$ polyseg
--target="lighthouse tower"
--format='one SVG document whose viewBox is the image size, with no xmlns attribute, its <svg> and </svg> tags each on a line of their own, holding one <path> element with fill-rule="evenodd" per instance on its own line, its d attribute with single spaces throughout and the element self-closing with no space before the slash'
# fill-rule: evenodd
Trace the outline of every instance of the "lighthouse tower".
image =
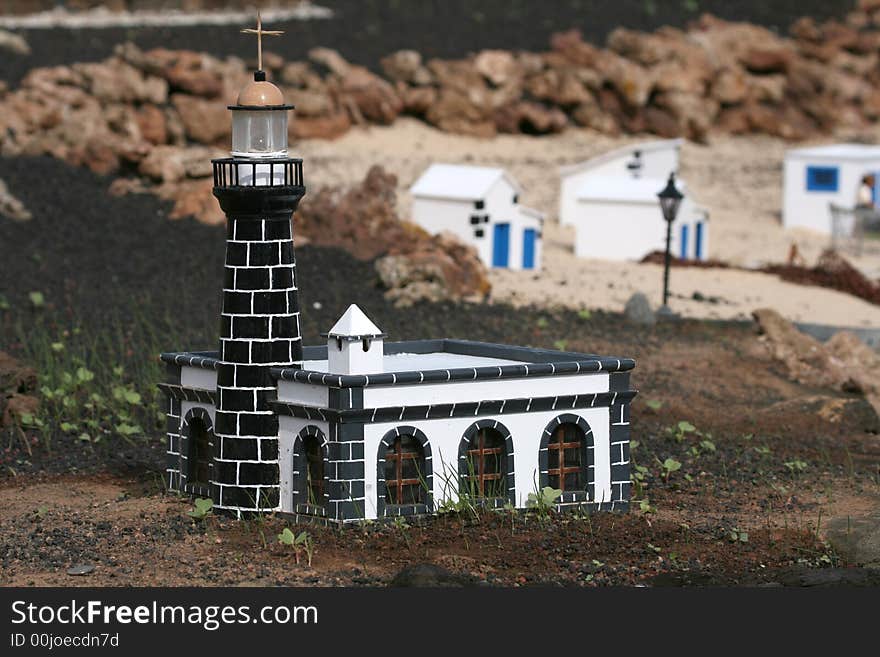
<svg viewBox="0 0 880 657">
<path fill-rule="evenodd" d="M 213 160 L 214 193 L 227 217 L 227 236 L 216 397 L 213 493 L 215 508 L 238 515 L 277 508 L 279 501 L 278 419 L 269 406 L 276 392 L 269 371 L 272 366 L 301 367 L 302 359 L 299 306 L 295 270 L 292 216 L 304 192 L 301 160 L 288 157 L 288 112 L 294 107 L 285 103 L 281 91 L 267 80 L 264 71 L 256 70 L 253 81 L 242 90 L 235 105 L 229 107 L 232 113 L 232 157 Z"/>
</svg>

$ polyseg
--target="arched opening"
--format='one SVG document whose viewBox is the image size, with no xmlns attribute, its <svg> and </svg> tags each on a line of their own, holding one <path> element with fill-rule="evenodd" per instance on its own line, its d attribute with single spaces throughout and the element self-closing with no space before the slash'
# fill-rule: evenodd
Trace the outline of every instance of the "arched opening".
<svg viewBox="0 0 880 657">
<path fill-rule="evenodd" d="M 399 434 L 389 446 L 385 454 L 384 474 L 385 484 L 385 503 L 391 505 L 404 505 L 423 504 L 427 503 L 427 473 L 424 447 L 413 435 L 405 434 Z"/>
<path fill-rule="evenodd" d="M 198 417 L 191 417 L 188 422 L 188 436 L 189 446 L 188 461 L 189 467 L 187 475 L 188 483 L 201 486 L 208 486 L 210 478 L 210 472 L 211 456 L 209 431 L 204 420 Z"/>
<path fill-rule="evenodd" d="M 323 451 L 321 443 L 318 437 L 313 434 L 304 438 L 302 448 L 305 458 L 305 479 L 304 486 L 308 504 L 318 506 L 323 506 L 325 493 L 324 484 L 325 480 Z"/>
<path fill-rule="evenodd" d="M 576 423 L 564 422 L 555 427 L 551 434 L 547 444 L 548 454 L 547 480 L 550 487 L 558 489 L 565 493 L 585 490 L 587 481 L 586 470 L 586 434 Z"/>
<path fill-rule="evenodd" d="M 471 439 L 465 452 L 464 470 L 462 477 L 465 487 L 465 491 L 469 496 L 479 498 L 499 498 L 506 497 L 507 491 L 505 469 L 507 456 L 506 452 L 505 437 L 496 429 L 489 427 L 484 427 L 478 429 Z"/>
</svg>

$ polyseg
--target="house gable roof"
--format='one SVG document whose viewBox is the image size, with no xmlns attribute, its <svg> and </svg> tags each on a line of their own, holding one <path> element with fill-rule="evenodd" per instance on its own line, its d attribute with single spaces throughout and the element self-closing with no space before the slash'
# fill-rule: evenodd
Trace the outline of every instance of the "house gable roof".
<svg viewBox="0 0 880 657">
<path fill-rule="evenodd" d="M 635 143 L 620 147 L 584 161 L 559 168 L 560 177 L 566 177 L 601 165 L 614 160 L 631 156 L 634 151 L 639 151 L 643 153 L 673 148 L 679 149 L 685 140 L 679 138 L 674 139 L 656 140 Z"/>
<path fill-rule="evenodd" d="M 431 165 L 410 188 L 410 192 L 413 196 L 446 199 L 474 201 L 483 199 L 498 180 L 503 178 L 518 194 L 522 192 L 520 185 L 502 168 L 437 163 Z"/>
</svg>

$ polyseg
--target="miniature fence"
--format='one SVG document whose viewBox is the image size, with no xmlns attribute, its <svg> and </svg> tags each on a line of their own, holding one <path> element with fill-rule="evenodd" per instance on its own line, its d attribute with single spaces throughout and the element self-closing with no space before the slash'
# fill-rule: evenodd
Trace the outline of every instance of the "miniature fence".
<svg viewBox="0 0 880 657">
<path fill-rule="evenodd" d="M 289 158 L 260 160 L 229 158 L 212 160 L 214 187 L 303 186 L 303 179 L 302 160 Z"/>
<path fill-rule="evenodd" d="M 849 208 L 829 202 L 829 209 L 831 216 L 831 247 L 838 251 L 849 251 L 860 257 L 866 247 L 866 238 L 871 238 L 875 241 L 880 239 L 880 212 L 872 208 L 861 207 Z"/>
</svg>

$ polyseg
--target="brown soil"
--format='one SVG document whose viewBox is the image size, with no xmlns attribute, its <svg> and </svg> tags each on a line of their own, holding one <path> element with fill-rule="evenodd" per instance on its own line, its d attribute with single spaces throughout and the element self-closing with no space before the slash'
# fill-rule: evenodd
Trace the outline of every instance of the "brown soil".
<svg viewBox="0 0 880 657">
<path fill-rule="evenodd" d="M 7 480 L 0 490 L 0 585 L 385 585 L 406 565 L 434 563 L 469 581 L 512 586 L 548 583 L 563 585 L 741 585 L 790 581 L 791 573 L 838 564 L 839 560 L 817 532 L 830 516 L 863 515 L 880 498 L 880 438 L 875 434 L 877 418 L 862 398 L 791 383 L 768 356 L 752 331 L 686 322 L 673 334 L 646 333 L 640 341 L 636 386 L 648 391 L 636 399 L 634 411 L 634 459 L 649 469 L 645 493 L 654 511 L 646 514 L 637 505 L 629 514 L 565 515 L 543 520 L 536 515 L 485 514 L 476 519 L 449 514 L 420 526 L 303 527 L 316 541 L 311 567 L 275 538 L 288 522 L 280 516 L 241 522 L 220 517 L 197 523 L 187 516 L 191 502 L 162 492 L 156 477 L 34 475 Z M 593 337 L 588 345 L 572 340 L 569 348 L 608 351 L 611 338 Z M 669 429 L 686 418 L 703 434 L 689 433 L 678 441 Z M 67 568 L 77 563 L 91 563 L 96 569 L 83 578 L 66 575 Z M 684 464 L 665 481 L 659 463 L 671 456 Z M 731 531 L 748 533 L 748 541 L 732 540 Z M 717 451 L 698 445 L 709 438 Z M 785 463 L 804 462 L 802 472 Z"/>
</svg>

